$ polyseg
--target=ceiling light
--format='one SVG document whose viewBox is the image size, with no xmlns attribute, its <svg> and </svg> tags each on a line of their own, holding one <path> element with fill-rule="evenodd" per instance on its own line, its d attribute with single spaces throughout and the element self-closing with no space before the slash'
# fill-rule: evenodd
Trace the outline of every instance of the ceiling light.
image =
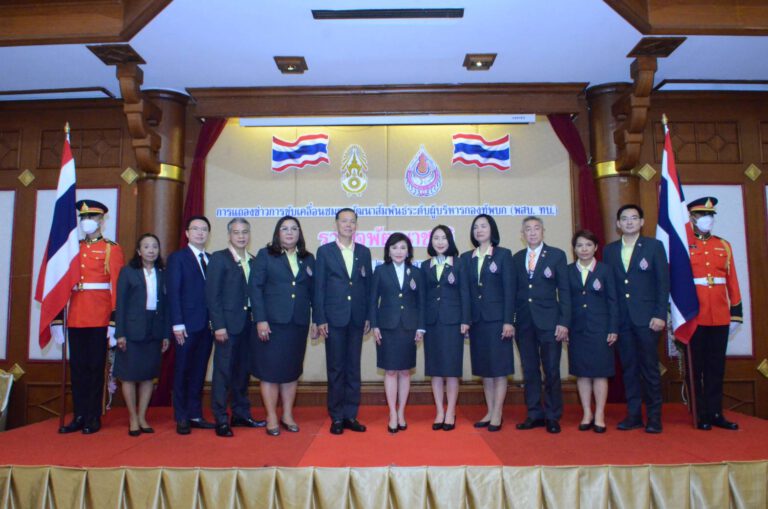
<svg viewBox="0 0 768 509">
<path fill-rule="evenodd" d="M 275 56 L 274 59 L 277 66 L 281 73 L 288 74 L 303 74 L 308 68 L 305 58 L 300 56 Z"/>
<path fill-rule="evenodd" d="M 630 58 L 642 56 L 650 56 L 660 58 L 666 58 L 680 46 L 686 39 L 686 37 L 643 37 L 629 53 L 626 57 Z"/>
<path fill-rule="evenodd" d="M 128 44 L 103 44 L 101 45 L 88 45 L 87 48 L 105 64 L 109 66 L 127 63 L 146 64 L 145 60 Z"/>
<path fill-rule="evenodd" d="M 463 65 L 468 71 L 486 71 L 490 69 L 494 62 L 497 55 L 496 53 L 489 53 L 487 54 L 466 54 Z"/>
</svg>

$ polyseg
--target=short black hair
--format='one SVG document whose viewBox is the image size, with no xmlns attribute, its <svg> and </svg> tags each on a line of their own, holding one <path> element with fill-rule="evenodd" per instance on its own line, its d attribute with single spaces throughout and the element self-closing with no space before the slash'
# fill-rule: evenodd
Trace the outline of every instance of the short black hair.
<svg viewBox="0 0 768 509">
<path fill-rule="evenodd" d="M 299 238 L 296 246 L 296 250 L 298 257 L 303 259 L 310 254 L 306 249 L 305 240 L 303 234 L 303 230 L 298 219 L 290 215 L 286 215 L 279 219 L 274 229 L 272 240 L 267 246 L 269 254 L 276 256 L 280 256 L 283 250 L 280 244 L 279 235 L 280 228 L 286 221 L 290 220 L 294 221 L 299 229 Z"/>
<path fill-rule="evenodd" d="M 384 263 L 393 263 L 389 252 L 390 247 L 395 244 L 401 241 L 405 241 L 407 246 L 408 253 L 405 260 L 405 264 L 410 264 L 413 257 L 413 247 L 411 242 L 408 236 L 401 232 L 394 232 L 387 240 L 384 247 Z"/>
<path fill-rule="evenodd" d="M 158 244 L 158 256 L 155 262 L 154 267 L 158 269 L 164 269 L 164 263 L 161 254 L 160 240 L 154 233 L 144 233 L 137 240 L 133 256 L 129 263 L 129 266 L 136 269 L 142 268 L 143 264 L 141 256 L 139 252 L 142 240 L 148 238 L 152 238 L 156 240 Z"/>
<path fill-rule="evenodd" d="M 634 209 L 638 211 L 638 215 L 642 220 L 644 217 L 644 212 L 642 208 L 638 205 L 634 204 L 625 204 L 619 208 L 616 214 L 616 221 L 620 220 L 621 214 L 625 211 L 629 209 Z"/>
<path fill-rule="evenodd" d="M 210 232 L 211 228 L 211 224 L 207 217 L 206 217 L 202 215 L 194 215 L 187 219 L 185 227 L 185 230 L 189 230 L 190 227 L 192 222 L 196 220 L 202 221 L 206 223 Z"/>
<path fill-rule="evenodd" d="M 431 232 L 429 238 L 429 242 L 427 247 L 427 251 L 430 256 L 434 257 L 438 255 L 432 244 L 432 238 L 437 230 L 442 230 L 446 236 L 448 244 L 447 250 L 445 252 L 445 256 L 458 256 L 458 250 L 456 246 L 453 234 L 451 230 L 448 226 L 440 224 L 434 227 Z"/>
<path fill-rule="evenodd" d="M 500 241 L 500 236 L 498 228 L 496 223 L 493 217 L 487 214 L 479 214 L 473 219 L 470 230 L 470 238 L 471 242 L 474 247 L 479 247 L 479 242 L 475 239 L 474 234 L 474 227 L 477 220 L 481 218 L 485 218 L 488 222 L 491 229 L 491 244 L 495 247 L 499 245 Z"/>
<path fill-rule="evenodd" d="M 356 220 L 358 219 L 358 215 L 356 211 L 353 209 L 349 207 L 345 207 L 338 210 L 335 215 L 335 220 L 338 220 L 341 214 L 345 212 L 350 212 L 354 214 Z"/>
<path fill-rule="evenodd" d="M 574 233 L 571 243 L 572 247 L 575 248 L 578 238 L 584 238 L 592 242 L 598 247 L 599 243 L 597 236 L 591 231 L 587 229 L 583 229 Z"/>
</svg>

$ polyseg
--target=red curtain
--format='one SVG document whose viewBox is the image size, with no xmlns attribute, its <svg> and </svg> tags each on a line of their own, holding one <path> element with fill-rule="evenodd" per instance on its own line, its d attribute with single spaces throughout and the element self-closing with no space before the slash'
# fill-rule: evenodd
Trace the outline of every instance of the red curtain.
<svg viewBox="0 0 768 509">
<path fill-rule="evenodd" d="M 206 160 L 208 154 L 220 135 L 227 122 L 227 118 L 208 118 L 204 123 L 199 134 L 189 180 L 182 218 L 182 229 L 180 233 L 179 248 L 187 246 L 187 240 L 183 227 L 189 218 L 196 215 L 202 215 L 204 211 L 204 192 Z M 151 406 L 169 406 L 173 403 L 171 397 L 173 386 L 175 351 L 175 342 L 172 337 L 171 346 L 163 356 L 159 381 L 151 402 Z"/>
<path fill-rule="evenodd" d="M 548 118 L 551 126 L 573 161 L 579 168 L 578 177 L 579 223 L 580 227 L 591 230 L 599 239 L 599 248 L 597 256 L 600 260 L 605 239 L 602 217 L 599 206 L 599 200 L 596 187 L 585 149 L 578 131 L 569 114 L 549 114 Z"/>
</svg>

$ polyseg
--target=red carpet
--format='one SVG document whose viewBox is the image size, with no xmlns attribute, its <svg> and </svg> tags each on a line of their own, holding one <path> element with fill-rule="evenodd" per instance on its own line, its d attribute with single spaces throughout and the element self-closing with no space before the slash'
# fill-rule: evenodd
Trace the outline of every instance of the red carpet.
<svg viewBox="0 0 768 509">
<path fill-rule="evenodd" d="M 563 433 L 551 436 L 542 429 L 518 432 L 513 425 L 524 418 L 524 407 L 507 406 L 503 430 L 497 433 L 474 429 L 471 423 L 483 416 L 483 407 L 460 407 L 455 431 L 432 431 L 433 408 L 429 406 L 412 406 L 407 409 L 408 430 L 392 435 L 387 432 L 387 408 L 380 405 L 361 408 L 360 418 L 369 428 L 367 433 L 346 432 L 341 436 L 330 435 L 328 428 L 330 423 L 324 408 L 299 406 L 294 413 L 302 431 L 294 434 L 283 431 L 279 437 L 268 437 L 262 429 L 235 428 L 235 438 L 219 439 L 211 430 L 194 430 L 190 436 L 177 436 L 170 408 L 150 408 L 149 420 L 157 432 L 135 438 L 127 436 L 127 414 L 123 408 L 110 411 L 100 432 L 89 437 L 81 434 L 61 435 L 57 434 L 58 420 L 53 419 L 0 434 L 0 465 L 56 465 L 80 467 L 156 466 L 177 467 L 347 466 L 494 465 L 528 466 L 537 465 L 601 465 L 676 464 L 763 460 L 768 459 L 768 421 L 739 414 L 729 414 L 729 418 L 739 422 L 741 430 L 734 432 L 717 429 L 707 432 L 692 430 L 686 408 L 678 404 L 664 406 L 664 434 L 651 436 L 640 430 L 625 432 L 615 431 L 615 425 L 623 416 L 624 406 L 610 406 L 608 415 L 609 431 L 603 435 L 576 430 L 581 408 L 568 407 L 562 421 Z"/>
</svg>

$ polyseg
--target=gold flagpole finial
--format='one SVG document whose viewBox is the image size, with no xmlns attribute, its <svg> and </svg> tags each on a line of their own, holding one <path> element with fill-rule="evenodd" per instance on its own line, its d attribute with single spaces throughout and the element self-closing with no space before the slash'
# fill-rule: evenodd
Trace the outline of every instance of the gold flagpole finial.
<svg viewBox="0 0 768 509">
<path fill-rule="evenodd" d="M 70 125 L 68 121 L 67 123 L 66 121 L 64 130 L 67 135 L 70 133 Z"/>
<path fill-rule="evenodd" d="M 668 118 L 667 118 L 666 114 L 662 114 L 662 124 L 665 126 L 667 126 L 668 122 Z"/>
</svg>

